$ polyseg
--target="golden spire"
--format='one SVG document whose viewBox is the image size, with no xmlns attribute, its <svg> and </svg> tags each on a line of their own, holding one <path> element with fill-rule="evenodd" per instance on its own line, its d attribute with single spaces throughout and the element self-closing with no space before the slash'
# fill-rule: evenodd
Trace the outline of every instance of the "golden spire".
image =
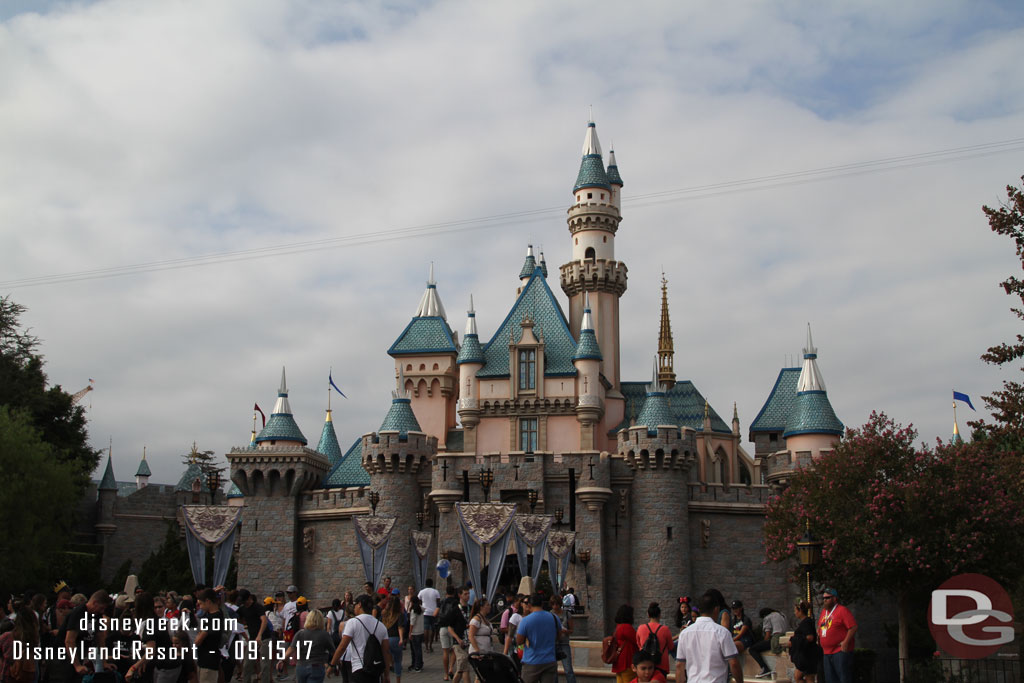
<svg viewBox="0 0 1024 683">
<path fill-rule="evenodd" d="M 664 386 L 667 392 L 674 386 L 676 377 L 673 369 L 674 352 L 668 305 L 667 290 L 667 282 L 663 271 L 661 283 L 662 298 L 658 347 L 658 378 L 659 384 Z"/>
</svg>

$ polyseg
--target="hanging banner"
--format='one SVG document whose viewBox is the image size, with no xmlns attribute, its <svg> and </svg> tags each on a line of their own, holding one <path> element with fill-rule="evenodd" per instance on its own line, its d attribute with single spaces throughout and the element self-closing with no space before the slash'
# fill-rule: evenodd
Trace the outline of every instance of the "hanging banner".
<svg viewBox="0 0 1024 683">
<path fill-rule="evenodd" d="M 364 570 L 365 580 L 377 588 L 382 574 L 387 555 L 391 535 L 396 522 L 396 517 L 374 516 L 353 517 L 353 522 Z"/>
<path fill-rule="evenodd" d="M 414 581 L 417 592 L 421 591 L 425 586 L 425 580 L 427 577 L 427 556 L 430 546 L 432 537 L 430 532 L 416 531 L 411 531 L 410 541 L 412 556 L 412 562 Z"/>
<path fill-rule="evenodd" d="M 553 531 L 548 535 L 549 569 L 552 575 L 552 581 L 556 589 L 560 591 L 566 589 L 567 572 L 569 562 L 576 538 L 576 532 L 567 532 Z"/>
<path fill-rule="evenodd" d="M 530 576 L 535 585 L 545 556 L 548 535 L 552 526 L 553 518 L 549 515 L 523 514 L 516 514 L 514 518 L 514 529 L 518 563 L 521 576 Z M 528 555 L 533 555 L 533 567 L 527 568 Z"/>
<path fill-rule="evenodd" d="M 214 569 L 213 586 L 223 585 L 229 567 L 238 525 L 243 508 L 236 506 L 220 506 L 184 505 L 181 508 L 186 534 L 186 542 L 194 581 L 198 584 L 205 584 L 206 562 L 205 546 L 212 546 L 214 550 Z"/>
<path fill-rule="evenodd" d="M 463 542 L 463 548 L 470 576 L 475 585 L 479 585 L 482 567 L 487 563 L 488 573 L 485 582 L 486 589 L 481 597 L 493 598 L 507 552 L 516 505 L 496 503 L 474 503 L 458 502 L 456 506 Z"/>
</svg>

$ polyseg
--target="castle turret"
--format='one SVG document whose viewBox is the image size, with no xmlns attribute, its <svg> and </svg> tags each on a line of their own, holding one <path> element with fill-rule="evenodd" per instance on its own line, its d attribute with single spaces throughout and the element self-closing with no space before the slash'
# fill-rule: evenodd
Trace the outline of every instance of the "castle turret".
<svg viewBox="0 0 1024 683">
<path fill-rule="evenodd" d="M 577 420 L 580 424 L 580 450 L 592 450 L 596 449 L 595 430 L 603 413 L 603 397 L 604 391 L 600 381 L 600 370 L 603 357 L 593 327 L 589 301 L 585 293 L 585 305 L 579 338 L 572 360 L 577 370 L 577 383 L 576 392 L 579 397 L 576 409 Z"/>
<path fill-rule="evenodd" d="M 397 517 L 392 538 L 404 540 L 408 538 L 415 522 L 412 512 L 423 509 L 423 501 L 430 488 L 431 462 L 437 451 L 437 439 L 424 433 L 415 414 L 409 391 L 403 388 L 405 378 L 399 375 L 397 389 L 392 392 L 392 403 L 377 432 L 364 435 L 362 439 L 362 460 L 364 469 L 371 475 L 373 489 L 380 495 L 377 514 Z M 395 586 L 412 584 L 412 569 L 408 552 L 388 552 L 384 573 L 393 577 Z"/>
<path fill-rule="evenodd" d="M 106 549 L 117 529 L 115 521 L 115 511 L 118 489 L 114 473 L 112 461 L 112 444 L 108 451 L 108 457 L 103 475 L 97 488 L 98 496 L 98 513 L 94 527 L 97 534 L 99 543 Z M 104 564 L 101 568 L 101 576 L 110 576 L 116 568 Z M 111 557 L 112 553 L 104 552 L 104 557 Z"/>
<path fill-rule="evenodd" d="M 658 382 L 659 363 L 656 357 L 653 364 L 652 380 L 634 425 L 619 431 L 617 448 L 634 474 L 629 534 L 630 553 L 636 553 L 645 548 L 657 548 L 659 552 L 647 554 L 650 562 L 642 580 L 631 582 L 632 603 L 643 604 L 662 600 L 680 587 L 690 585 L 690 563 L 687 554 L 689 534 L 688 523 L 688 472 L 695 459 L 696 443 L 693 430 L 680 427 L 670 408 L 665 390 Z"/>
<path fill-rule="evenodd" d="M 342 454 L 333 423 L 332 416 L 332 411 L 329 407 L 326 411 L 325 421 L 320 438 L 316 451 L 328 458 L 332 470 L 342 458 Z"/>
<path fill-rule="evenodd" d="M 472 295 L 470 295 L 470 301 L 465 332 L 462 345 L 456 362 L 459 369 L 459 417 L 464 430 L 463 442 L 463 452 L 476 453 L 477 434 L 476 430 L 480 420 L 479 390 L 477 372 L 484 366 L 485 358 L 479 339 Z"/>
<path fill-rule="evenodd" d="M 233 448 L 227 456 L 231 479 L 245 500 L 246 511 L 241 523 L 246 542 L 246 552 L 237 555 L 239 585 L 275 587 L 298 583 L 298 539 L 304 538 L 297 514 L 299 498 L 304 492 L 319 486 L 330 465 L 327 456 L 306 447 L 307 441 L 295 421 L 290 408 L 285 372 L 282 368 L 281 381 L 273 413 L 264 428 L 254 440 L 255 448 L 248 446 Z"/>
<path fill-rule="evenodd" d="M 612 203 L 616 208 L 620 208 L 621 194 L 621 189 L 624 185 L 618 169 L 614 149 L 610 149 L 608 158 L 607 175 L 612 193 Z"/>
<path fill-rule="evenodd" d="M 405 385 L 401 389 L 407 390 L 425 432 L 437 438 L 441 447 L 445 448 L 448 431 L 456 425 L 456 403 L 459 391 L 456 359 L 459 351 L 456 336 L 447 323 L 446 314 L 437 290 L 432 263 L 426 288 L 412 319 L 388 351 L 395 360 L 395 377 L 403 372 Z"/>
<path fill-rule="evenodd" d="M 822 451 L 832 449 L 844 433 L 844 427 L 835 414 L 827 395 L 824 381 L 817 364 L 817 349 L 814 347 L 809 323 L 807 333 L 807 344 L 803 351 L 803 363 L 796 390 L 796 397 L 787 419 L 784 434 L 787 450 L 792 453 L 791 462 L 795 464 L 802 464 L 820 456 Z"/>
<path fill-rule="evenodd" d="M 137 490 L 140 490 L 148 485 L 148 481 L 151 475 L 151 471 L 146 459 L 146 450 L 144 446 L 144 451 L 135 476 L 136 480 Z"/>
<path fill-rule="evenodd" d="M 614 240 L 622 216 L 613 195 L 613 184 L 604 167 L 595 124 L 591 121 L 587 127 L 580 169 L 573 189 L 574 203 L 568 211 L 568 227 L 572 241 L 572 260 L 560 267 L 561 287 L 569 299 L 569 321 L 572 334 L 578 337 L 581 327 L 584 305 L 584 291 L 589 293 L 595 334 L 604 356 L 603 373 L 612 386 L 609 395 L 621 399 L 619 325 L 619 300 L 626 289 L 626 265 L 615 260 Z M 615 177 L 621 182 L 616 168 Z"/>
<path fill-rule="evenodd" d="M 532 244 L 527 246 L 527 251 L 523 266 L 518 277 L 523 284 L 530 279 L 538 265 L 533 252 L 533 247 Z"/>
</svg>

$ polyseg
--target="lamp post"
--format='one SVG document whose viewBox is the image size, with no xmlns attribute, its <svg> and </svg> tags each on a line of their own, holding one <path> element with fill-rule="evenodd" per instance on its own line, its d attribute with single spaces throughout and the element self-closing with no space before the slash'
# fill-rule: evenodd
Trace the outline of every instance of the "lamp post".
<svg viewBox="0 0 1024 683">
<path fill-rule="evenodd" d="M 484 492 L 484 502 L 489 502 L 489 492 L 494 480 L 494 474 L 492 469 L 489 467 L 486 469 L 478 472 L 478 480 Z"/>
<path fill-rule="evenodd" d="M 813 568 L 821 562 L 822 552 L 822 543 L 815 538 L 810 530 L 809 520 L 805 520 L 805 534 L 797 543 L 797 552 L 799 561 L 805 572 L 805 597 L 809 605 L 812 605 L 811 577 Z M 813 618 L 813 606 L 810 611 Z"/>
<path fill-rule="evenodd" d="M 529 489 L 527 495 L 531 514 L 533 514 L 538 501 L 538 492 L 534 489 Z"/>
<path fill-rule="evenodd" d="M 421 511 L 416 513 L 416 517 L 418 528 L 421 532 L 423 527 L 426 516 L 424 512 Z"/>
<path fill-rule="evenodd" d="M 586 589 L 587 605 L 589 609 L 589 593 L 590 579 L 588 569 L 588 565 L 591 558 L 591 551 L 584 549 L 578 552 L 577 556 L 583 564 L 584 568 Z"/>
<path fill-rule="evenodd" d="M 555 522 L 555 526 L 560 528 L 563 523 L 564 512 L 564 508 L 561 506 L 557 506 L 554 511 Z"/>
<path fill-rule="evenodd" d="M 375 515 L 377 506 L 380 501 L 380 497 L 379 493 L 375 491 L 371 491 L 368 496 L 369 501 L 372 509 L 372 514 Z"/>
</svg>

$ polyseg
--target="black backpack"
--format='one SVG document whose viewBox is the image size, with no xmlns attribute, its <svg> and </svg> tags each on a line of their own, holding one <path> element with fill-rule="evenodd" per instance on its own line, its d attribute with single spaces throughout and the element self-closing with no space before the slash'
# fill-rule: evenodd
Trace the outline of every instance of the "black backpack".
<svg viewBox="0 0 1024 683">
<path fill-rule="evenodd" d="M 662 659 L 662 655 L 659 642 L 657 635 L 662 626 L 660 625 L 652 631 L 648 624 L 649 634 L 641 650 L 645 654 L 652 658 L 656 665 L 660 666 Z"/>
<path fill-rule="evenodd" d="M 459 603 L 456 601 L 446 599 L 442 606 L 439 616 L 439 625 L 443 627 L 452 626 L 455 620 L 455 616 Z"/>
<path fill-rule="evenodd" d="M 383 650 L 379 640 L 374 633 L 368 629 L 361 619 L 357 619 L 367 633 L 367 637 L 363 652 L 361 653 L 362 665 L 362 669 L 370 676 L 374 678 L 381 676 L 385 670 L 385 666 Z"/>
</svg>

